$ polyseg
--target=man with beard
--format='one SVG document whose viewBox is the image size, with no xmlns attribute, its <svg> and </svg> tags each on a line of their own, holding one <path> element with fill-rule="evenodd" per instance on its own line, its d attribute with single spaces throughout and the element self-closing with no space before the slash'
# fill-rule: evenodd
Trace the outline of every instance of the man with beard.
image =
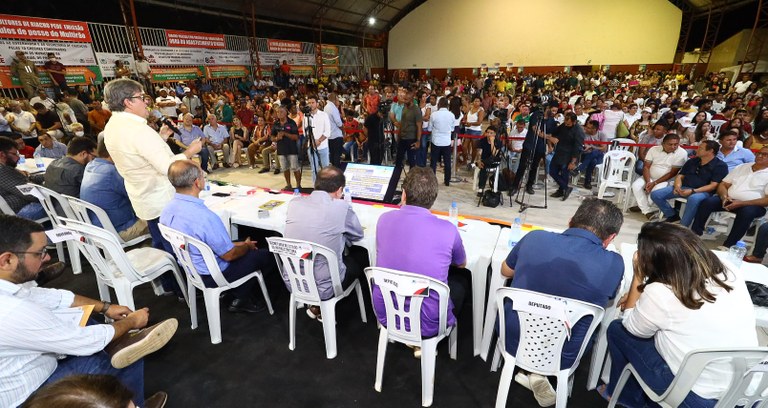
<svg viewBox="0 0 768 408">
<path fill-rule="evenodd" d="M 11 139 L 7 137 L 0 137 L 0 195 L 17 215 L 24 218 L 32 220 L 38 220 L 46 217 L 46 214 L 40 202 L 33 196 L 24 194 L 16 187 L 33 182 L 42 184 L 42 175 L 31 180 L 28 174 L 16 168 L 19 158 L 19 154 L 17 144 Z"/>
</svg>

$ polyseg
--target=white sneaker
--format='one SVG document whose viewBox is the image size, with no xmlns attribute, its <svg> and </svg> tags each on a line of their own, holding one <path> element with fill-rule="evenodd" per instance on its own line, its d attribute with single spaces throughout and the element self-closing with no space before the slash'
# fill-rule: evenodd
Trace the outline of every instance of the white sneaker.
<svg viewBox="0 0 768 408">
<path fill-rule="evenodd" d="M 529 378 L 530 387 L 537 401 L 541 407 L 548 407 L 556 404 L 556 393 L 546 377 L 535 374 L 531 374 L 527 377 Z"/>
<path fill-rule="evenodd" d="M 524 387 L 529 390 L 531 390 L 530 382 L 529 380 L 529 376 L 522 372 L 518 372 L 514 377 L 515 382 L 516 382 Z"/>
</svg>

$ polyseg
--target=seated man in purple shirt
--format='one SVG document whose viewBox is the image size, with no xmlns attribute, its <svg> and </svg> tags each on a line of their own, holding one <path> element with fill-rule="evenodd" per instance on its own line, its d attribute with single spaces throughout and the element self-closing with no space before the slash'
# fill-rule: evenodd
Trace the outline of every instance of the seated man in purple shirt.
<svg viewBox="0 0 768 408">
<path fill-rule="evenodd" d="M 378 219 L 376 240 L 377 252 L 377 266 L 407 272 L 421 274 L 438 280 L 447 284 L 450 289 L 450 299 L 448 307 L 448 326 L 454 325 L 471 282 L 469 271 L 465 269 L 466 255 L 458 229 L 451 222 L 436 217 L 429 210 L 434 203 L 438 193 L 438 183 L 435 175 L 429 168 L 413 167 L 408 173 L 403 184 L 402 200 L 405 204 L 399 210 L 385 213 Z M 421 328 L 423 338 L 437 335 L 439 320 L 439 300 L 434 290 L 422 303 Z M 373 305 L 375 313 L 381 324 L 386 326 L 386 312 L 380 288 L 373 286 Z"/>
</svg>

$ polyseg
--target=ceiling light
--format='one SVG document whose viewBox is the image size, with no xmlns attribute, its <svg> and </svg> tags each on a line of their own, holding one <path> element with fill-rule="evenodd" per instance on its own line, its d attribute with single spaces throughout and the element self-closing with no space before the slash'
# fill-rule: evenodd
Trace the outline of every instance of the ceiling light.
<svg viewBox="0 0 768 408">
<path fill-rule="evenodd" d="M 369 17 L 368 22 L 368 24 L 372 26 L 373 25 L 375 24 L 376 20 L 374 17 Z"/>
</svg>

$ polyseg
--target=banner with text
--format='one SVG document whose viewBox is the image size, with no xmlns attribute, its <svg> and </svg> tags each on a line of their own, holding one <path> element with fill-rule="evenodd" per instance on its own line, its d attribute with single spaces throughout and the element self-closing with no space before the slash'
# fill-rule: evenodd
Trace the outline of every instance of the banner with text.
<svg viewBox="0 0 768 408">
<path fill-rule="evenodd" d="M 54 53 L 62 64 L 66 66 L 85 66 L 96 65 L 97 63 L 90 43 L 42 43 L 29 41 L 13 40 L 6 40 L 0 39 L 0 65 L 10 66 L 16 51 L 20 50 L 24 52 L 26 57 L 40 67 L 48 60 L 47 55 L 50 52 Z"/>
<path fill-rule="evenodd" d="M 204 54 L 204 61 L 205 65 L 242 65 L 251 66 L 251 60 L 248 51 L 241 51 L 225 50 L 202 50 Z"/>
<path fill-rule="evenodd" d="M 108 77 L 114 77 L 115 75 L 114 71 L 115 61 L 119 60 L 123 62 L 124 65 L 129 66 L 132 72 L 136 72 L 135 62 L 131 53 L 103 53 L 97 52 L 96 55 L 97 61 L 103 76 Z"/>
<path fill-rule="evenodd" d="M 93 66 L 81 67 L 73 66 L 67 68 L 66 81 L 69 86 L 78 85 L 88 85 L 94 83 L 103 81 L 103 77 L 98 66 Z M 10 68 L 6 66 L 0 66 L 0 88 L 20 88 L 21 84 L 17 77 L 11 77 Z M 43 86 L 48 87 L 52 85 L 51 81 L 47 73 L 42 69 L 37 73 Z"/>
<path fill-rule="evenodd" d="M 290 65 L 315 65 L 315 56 L 311 54 L 284 53 L 268 52 L 259 52 L 259 59 L 260 65 L 264 70 L 266 66 L 270 71 L 277 60 L 280 63 L 285 60 Z"/>
<path fill-rule="evenodd" d="M 151 74 L 151 82 L 180 81 L 194 80 L 203 76 L 204 67 L 184 67 L 180 68 L 153 68 Z"/>
<path fill-rule="evenodd" d="M 302 47 L 300 42 L 293 41 L 281 40 L 267 39 L 268 51 L 274 53 L 289 53 L 302 54 Z"/>
<path fill-rule="evenodd" d="M 180 47 L 203 48 L 225 48 L 224 34 L 218 34 L 194 32 L 175 30 L 166 30 L 166 36 L 169 47 Z"/>
<path fill-rule="evenodd" d="M 237 51 L 218 49 L 214 50 L 210 49 L 148 46 L 143 46 L 144 54 L 151 66 L 184 65 L 207 65 L 211 66 L 218 65 L 250 65 L 250 59 L 248 51 Z"/>
<path fill-rule="evenodd" d="M 91 42 L 91 37 L 88 28 L 87 23 L 75 21 L 50 19 L 0 14 L 0 38 L 9 38 L 31 40 L 48 40 L 82 42 Z"/>
<path fill-rule="evenodd" d="M 230 78 L 240 78 L 248 76 L 250 72 L 247 67 L 243 66 L 210 66 L 205 68 L 207 78 L 211 79 Z"/>
</svg>

